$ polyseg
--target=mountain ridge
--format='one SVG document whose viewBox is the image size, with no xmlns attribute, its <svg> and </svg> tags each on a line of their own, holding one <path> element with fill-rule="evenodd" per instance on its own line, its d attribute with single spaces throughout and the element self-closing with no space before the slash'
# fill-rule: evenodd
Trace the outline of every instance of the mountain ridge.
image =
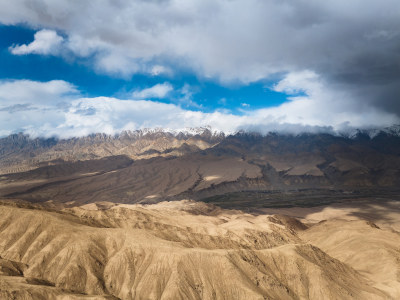
<svg viewBox="0 0 400 300">
<path fill-rule="evenodd" d="M 9 137 L 10 144 L 0 139 L 0 170 L 11 170 L 0 177 L 0 298 L 11 299 L 244 299 L 399 299 L 400 286 L 397 271 L 399 267 L 400 165 L 400 136 L 385 131 L 373 136 L 360 132 L 351 138 L 326 134 L 281 135 L 239 132 L 234 135 L 218 135 L 207 129 L 198 134 L 176 134 L 154 131 L 113 137 L 103 134 L 69 140 L 46 139 L 30 139 L 24 135 Z"/>
<path fill-rule="evenodd" d="M 2 148 L 1 160 L 0 196 L 15 197 L 37 201 L 57 200 L 62 202 L 77 201 L 83 203 L 99 201 L 109 201 L 127 203 L 150 203 L 166 200 L 195 199 L 224 205 L 224 195 L 230 195 L 231 199 L 241 199 L 248 205 L 261 199 L 267 203 L 272 203 L 272 195 L 277 192 L 289 192 L 293 201 L 298 191 L 303 191 L 312 198 L 317 198 L 315 191 L 319 191 L 322 199 L 357 197 L 372 195 L 374 191 L 383 197 L 393 196 L 400 185 L 400 137 L 383 131 L 372 138 L 361 133 L 353 138 L 323 134 L 282 135 L 274 133 L 267 135 L 242 132 L 227 136 L 215 135 L 207 129 L 200 135 L 175 136 L 163 132 L 147 133 L 138 137 L 122 139 L 118 138 L 111 139 L 104 134 L 86 138 L 58 142 L 50 139 L 43 147 L 43 141 L 36 140 L 27 146 L 12 146 Z M 299 200 L 304 196 L 297 194 Z"/>
</svg>

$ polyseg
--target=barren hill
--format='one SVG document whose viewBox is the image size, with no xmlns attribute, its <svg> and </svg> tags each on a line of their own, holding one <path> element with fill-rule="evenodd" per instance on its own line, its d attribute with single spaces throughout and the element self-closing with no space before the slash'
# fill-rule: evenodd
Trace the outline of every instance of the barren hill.
<svg viewBox="0 0 400 300">
<path fill-rule="evenodd" d="M 1 141 L 8 147 L 3 147 L 1 161 L 5 170 L 16 170 L 27 167 L 31 171 L 2 174 L 0 178 L 0 197 L 17 197 L 34 202 L 52 200 L 59 202 L 89 203 L 99 201 L 108 201 L 122 203 L 153 203 L 165 200 L 194 199 L 213 203 L 227 207 L 263 207 L 265 203 L 281 206 L 291 205 L 284 201 L 312 201 L 318 198 L 328 203 L 339 198 L 361 198 L 373 195 L 385 198 L 397 197 L 400 184 L 400 136 L 382 132 L 372 138 L 362 133 L 352 138 L 320 134 L 305 134 L 298 136 L 271 134 L 264 136 L 258 134 L 240 133 L 226 137 L 207 130 L 195 135 L 174 134 L 162 132 L 137 134 L 131 139 L 124 136 L 114 137 L 99 135 L 81 139 L 60 141 L 44 140 L 32 140 L 19 135 L 16 143 L 8 143 L 13 137 Z"/>
<path fill-rule="evenodd" d="M 112 156 L 119 156 L 123 155 L 133 159 L 139 159 L 150 158 L 156 156 L 179 156 L 186 153 L 208 148 L 216 144 L 224 137 L 223 133 L 212 132 L 207 128 L 200 128 L 189 132 L 174 134 L 161 129 L 128 131 L 113 136 L 101 133 L 95 134 L 80 138 L 63 139 L 49 138 L 35 138 L 33 139 L 26 135 L 21 134 L 16 134 L 0 139 L 0 174 L 6 174 L 27 171 L 43 166 L 63 164 L 65 162 L 73 162 L 91 160 Z"/>
<path fill-rule="evenodd" d="M 396 224 L 381 219 L 378 214 L 367 220 L 360 218 L 353 219 L 344 213 L 339 220 L 333 215 L 324 223 L 318 223 L 315 212 L 297 211 L 304 214 L 298 219 L 269 213 L 249 214 L 189 201 L 165 202 L 154 205 L 117 205 L 110 203 L 91 204 L 79 207 L 55 209 L 50 203 L 44 206 L 6 200 L 0 207 L 0 295 L 2 299 L 85 299 L 89 298 L 126 299 L 396 299 L 400 294 L 398 274 L 400 254 L 398 250 L 400 234 L 392 229 L 399 225 L 400 208 L 397 202 L 377 205 L 381 212 L 390 211 Z M 354 247 L 368 247 L 362 254 L 354 253 Z M 377 268 L 378 264 L 385 264 L 388 269 Z M 372 258 L 380 256 L 379 262 Z M 345 208 L 337 209 L 345 213 Z"/>
<path fill-rule="evenodd" d="M 68 140 L 32 138 L 22 135 L 14 135 L 0 140 L 0 299 L 398 299 L 400 295 L 400 204 L 400 137 L 396 132 L 384 131 L 370 135 L 362 132 L 350 137 L 316 134 L 291 135 L 239 133 L 228 136 L 204 129 L 185 133 L 172 133 L 161 131 L 127 132 L 117 136 L 98 135 Z"/>
</svg>

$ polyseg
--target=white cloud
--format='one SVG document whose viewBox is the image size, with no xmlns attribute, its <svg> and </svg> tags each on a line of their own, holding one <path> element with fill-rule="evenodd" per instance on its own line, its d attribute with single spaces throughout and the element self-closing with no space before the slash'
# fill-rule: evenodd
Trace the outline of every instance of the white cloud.
<svg viewBox="0 0 400 300">
<path fill-rule="evenodd" d="M 36 82 L 27 80 L 0 82 L 0 135 L 7 135 L 21 130 L 34 136 L 58 136 L 62 137 L 83 136 L 91 133 L 102 132 L 111 134 L 126 130 L 160 127 L 174 129 L 182 129 L 189 127 L 211 126 L 214 130 L 219 130 L 230 133 L 240 129 L 256 130 L 265 133 L 269 131 L 279 131 L 297 133 L 304 131 L 314 131 L 314 132 L 339 130 L 348 127 L 388 126 L 400 121 L 395 115 L 376 110 L 367 105 L 361 107 L 354 103 L 346 101 L 345 94 L 341 92 L 329 92 L 327 97 L 324 93 L 325 89 L 323 82 L 318 77 L 298 74 L 290 74 L 274 88 L 297 91 L 297 83 L 305 80 L 304 85 L 309 87 L 305 95 L 293 97 L 291 101 L 274 108 L 246 111 L 242 116 L 234 115 L 226 111 L 217 111 L 209 113 L 184 109 L 174 104 L 167 104 L 154 101 L 136 100 L 128 99 L 124 100 L 106 97 L 86 98 L 79 95 L 75 87 L 65 81 Z M 339 101 L 332 101 L 331 95 L 337 97 Z"/>
<path fill-rule="evenodd" d="M 313 72 L 308 71 L 296 72 L 290 73 L 272 88 L 276 91 L 283 92 L 294 95 L 288 99 L 292 100 L 277 107 L 262 109 L 252 112 L 253 117 L 260 120 L 263 119 L 279 123 L 298 124 L 316 126 L 332 126 L 336 129 L 348 126 L 359 128 L 366 127 L 373 125 L 382 126 L 389 126 L 399 122 L 399 117 L 395 114 L 382 111 L 373 106 L 367 102 L 362 103 L 353 99 L 349 93 L 345 91 L 337 89 L 333 89 L 324 82 L 322 78 Z"/>
<path fill-rule="evenodd" d="M 163 74 L 167 74 L 169 75 L 173 72 L 170 69 L 164 66 L 160 65 L 155 65 L 152 67 L 151 68 L 149 73 L 154 76 L 162 75 Z"/>
<path fill-rule="evenodd" d="M 176 100 L 177 103 L 184 107 L 189 108 L 195 108 L 200 109 L 203 107 L 202 105 L 197 103 L 193 100 L 193 96 L 196 92 L 194 88 L 190 85 L 186 83 L 177 91 L 181 94 L 180 95 Z"/>
<path fill-rule="evenodd" d="M 133 98 L 138 99 L 156 98 L 160 99 L 165 98 L 168 94 L 169 92 L 173 91 L 173 88 L 171 84 L 167 82 L 166 82 L 162 84 L 157 84 L 149 88 L 138 90 L 132 93 Z"/>
<path fill-rule="evenodd" d="M 317 1 L 271 1 L 249 0 L 219 1 L 212 0 L 122 1 L 103 1 L 98 5 L 93 5 L 91 1 L 48 0 L 32 1 L 1 1 L 0 22 L 4 24 L 26 24 L 33 28 L 51 28 L 65 34 L 65 41 L 55 31 L 45 30 L 38 31 L 32 44 L 11 47 L 10 51 L 16 54 L 34 53 L 41 54 L 72 54 L 80 58 L 86 58 L 96 71 L 127 78 L 136 72 L 154 75 L 171 74 L 182 69 L 191 72 L 200 77 L 206 77 L 225 82 L 246 83 L 264 79 L 276 78 L 276 74 L 302 74 L 303 83 L 314 85 L 312 78 L 304 80 L 306 71 L 311 76 L 316 73 L 323 77 L 314 80 L 323 80 L 324 99 L 338 100 L 336 90 L 341 90 L 353 105 L 356 101 L 362 106 L 377 107 L 377 110 L 395 111 L 400 116 L 400 105 L 398 99 L 400 83 L 398 51 L 400 44 L 400 0 L 357 0 Z M 299 92 L 312 88 L 315 96 L 317 87 L 295 86 Z M 288 82 L 281 82 L 277 90 L 291 92 L 283 87 Z M 286 77 L 286 80 L 296 81 L 296 78 Z M 321 103 L 313 96 L 315 102 Z"/>
<path fill-rule="evenodd" d="M 11 105 L 24 104 L 41 105 L 56 104 L 61 101 L 64 101 L 65 97 L 72 97 L 74 95 L 78 94 L 76 87 L 69 83 L 61 80 L 54 80 L 46 82 L 42 82 L 27 80 L 2 80 L 0 83 L 0 107 L 3 107 Z"/>
<path fill-rule="evenodd" d="M 41 82 L 26 80 L 13 80 L 11 81 L 0 81 L 0 135 L 7 135 L 14 132 L 30 130 L 37 130 L 39 127 L 44 135 L 47 131 L 52 130 L 60 124 L 64 122 L 65 116 L 65 112 L 69 106 L 69 102 L 77 98 L 79 94 L 76 88 L 71 84 L 67 82 L 59 80 L 55 80 L 47 82 Z"/>
<path fill-rule="evenodd" d="M 389 33 L 393 40 L 398 36 L 400 21 L 398 11 L 400 4 L 397 0 L 378 1 L 374 0 L 355 0 L 350 4 L 344 0 L 330 2 L 313 0 L 309 1 L 270 1 L 248 0 L 222 1 L 207 0 L 131 1 L 104 1 L 98 5 L 92 5 L 90 1 L 43 0 L 39 1 L 1 1 L 0 22 L 7 24 L 27 23 L 34 28 L 55 28 L 64 32 L 67 36 L 66 47 L 79 56 L 96 55 L 96 68 L 112 73 L 120 72 L 124 75 L 142 71 L 150 61 L 163 59 L 172 59 L 195 70 L 201 76 L 217 76 L 224 80 L 254 81 L 277 72 L 287 72 L 324 66 L 339 68 L 344 67 L 356 54 L 380 51 L 382 45 L 371 43 L 369 37 Z M 34 47 L 22 45 L 20 51 L 31 53 Z M 127 64 L 120 62 L 129 60 L 134 61 Z M 53 31 L 53 37 L 61 40 Z M 350 45 L 358 45 L 356 49 Z M 154 73 L 160 72 L 155 68 Z"/>
<path fill-rule="evenodd" d="M 308 70 L 298 72 L 293 72 L 288 74 L 280 81 L 274 85 L 273 90 L 279 92 L 283 92 L 287 94 L 295 94 L 303 92 L 310 94 L 311 93 L 315 93 L 315 91 L 320 89 L 320 84 L 319 80 L 320 80 L 319 76 L 315 72 Z"/>
<path fill-rule="evenodd" d="M 10 52 L 15 55 L 38 54 L 48 55 L 51 54 L 55 55 L 59 53 L 61 45 L 63 41 L 63 37 L 59 36 L 56 31 L 44 29 L 35 33 L 34 37 L 34 41 L 27 45 L 23 44 L 24 45 L 14 45 L 9 48 Z"/>
</svg>

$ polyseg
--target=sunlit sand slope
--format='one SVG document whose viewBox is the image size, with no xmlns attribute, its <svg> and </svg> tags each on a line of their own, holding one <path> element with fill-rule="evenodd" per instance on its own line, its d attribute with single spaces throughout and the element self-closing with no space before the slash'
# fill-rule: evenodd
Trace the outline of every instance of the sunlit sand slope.
<svg viewBox="0 0 400 300">
<path fill-rule="evenodd" d="M 122 299 L 396 299 L 400 292 L 398 273 L 399 249 L 400 241 L 399 234 L 391 229 L 380 229 L 372 223 L 362 220 L 331 219 L 326 222 L 313 224 L 305 219 L 303 223 L 294 218 L 276 214 L 251 215 L 240 211 L 224 210 L 202 203 L 179 201 L 145 206 L 139 205 L 118 205 L 110 203 L 89 204 L 84 206 L 57 210 L 20 202 L 3 202 L 0 209 L 0 299 L 91 299 L 109 298 Z"/>
</svg>

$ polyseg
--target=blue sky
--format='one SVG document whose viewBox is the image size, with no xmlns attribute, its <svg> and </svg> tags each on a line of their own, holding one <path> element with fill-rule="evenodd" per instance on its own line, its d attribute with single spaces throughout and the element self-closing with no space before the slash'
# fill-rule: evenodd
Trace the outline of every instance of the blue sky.
<svg viewBox="0 0 400 300">
<path fill-rule="evenodd" d="M 47 0 L 23 1 L 0 1 L 0 137 L 17 132 L 24 132 L 33 136 L 80 136 L 96 132 L 115 133 L 125 130 L 160 127 L 177 130 L 193 127 L 210 126 L 216 131 L 234 132 L 238 130 L 299 132 L 308 131 L 338 131 L 389 126 L 400 123 L 400 63 L 398 51 L 400 44 L 400 2 L 393 0 L 382 2 L 377 0 L 333 1 L 295 1 L 223 0 L 103 1 L 95 5 L 91 1 Z"/>
<path fill-rule="evenodd" d="M 242 114 L 244 110 L 248 110 L 276 106 L 287 101 L 287 94 L 274 91 L 271 88 L 278 80 L 265 79 L 250 83 L 234 82 L 221 82 L 217 79 L 200 77 L 189 70 L 175 68 L 173 74 L 162 75 L 136 74 L 125 76 L 117 74 L 107 74 L 93 69 L 90 58 L 83 58 L 70 57 L 66 58 L 49 55 L 44 56 L 35 54 L 19 55 L 13 55 L 9 50 L 10 46 L 31 43 L 34 39 L 35 30 L 25 26 L 8 26 L 2 25 L 0 29 L 0 45 L 1 49 L 0 64 L 0 79 L 28 79 L 38 81 L 62 80 L 72 83 L 85 95 L 89 97 L 103 96 L 125 98 L 134 90 L 140 90 L 168 82 L 173 86 L 175 91 L 170 93 L 164 98 L 148 97 L 148 99 L 177 104 L 185 108 L 207 112 L 218 110 L 228 110 L 235 114 Z M 190 88 L 191 96 L 191 102 L 185 101 L 184 96 L 180 91 L 185 85 Z"/>
</svg>

